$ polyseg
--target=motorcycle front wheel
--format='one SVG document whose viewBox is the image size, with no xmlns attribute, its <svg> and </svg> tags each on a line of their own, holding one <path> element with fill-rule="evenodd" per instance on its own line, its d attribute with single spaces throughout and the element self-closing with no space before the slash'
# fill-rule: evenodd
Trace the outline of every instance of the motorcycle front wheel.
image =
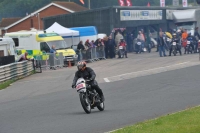
<svg viewBox="0 0 200 133">
<path fill-rule="evenodd" d="M 173 49 L 173 53 L 175 57 L 177 52 L 176 50 L 176 47 L 174 45 Z"/>
<path fill-rule="evenodd" d="M 91 106 L 88 100 L 88 99 L 84 93 L 80 93 L 79 95 L 81 104 L 84 110 L 87 114 L 90 114 L 91 112 Z"/>
<path fill-rule="evenodd" d="M 100 102 L 98 106 L 97 104 L 97 108 L 101 111 L 104 111 L 105 106 L 104 102 L 101 102 L 101 104 Z"/>
</svg>

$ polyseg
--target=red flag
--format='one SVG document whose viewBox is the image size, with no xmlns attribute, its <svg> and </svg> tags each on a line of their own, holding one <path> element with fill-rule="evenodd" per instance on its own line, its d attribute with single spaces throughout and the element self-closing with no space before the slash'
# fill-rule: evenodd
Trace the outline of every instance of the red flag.
<svg viewBox="0 0 200 133">
<path fill-rule="evenodd" d="M 148 1 L 147 7 L 150 7 L 150 3 Z"/>
<path fill-rule="evenodd" d="M 79 1 L 83 4 L 84 4 L 84 1 L 82 0 Z"/>
<path fill-rule="evenodd" d="M 125 4 L 124 0 L 118 0 L 120 6 L 125 6 Z"/>
<path fill-rule="evenodd" d="M 131 0 L 126 0 L 126 5 L 128 6 L 132 6 L 132 4 Z"/>
</svg>

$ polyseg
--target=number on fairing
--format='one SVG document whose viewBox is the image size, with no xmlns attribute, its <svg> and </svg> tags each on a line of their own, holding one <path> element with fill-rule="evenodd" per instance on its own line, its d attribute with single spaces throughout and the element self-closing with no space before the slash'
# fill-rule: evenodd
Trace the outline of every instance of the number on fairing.
<svg viewBox="0 0 200 133">
<path fill-rule="evenodd" d="M 190 41 L 187 41 L 187 44 L 190 44 Z"/>
<path fill-rule="evenodd" d="M 123 49 L 123 46 L 119 46 L 119 49 Z"/>
<path fill-rule="evenodd" d="M 141 42 L 137 42 L 138 45 L 141 45 Z"/>
<path fill-rule="evenodd" d="M 173 45 L 176 45 L 176 42 L 173 42 Z"/>
<path fill-rule="evenodd" d="M 77 91 L 85 88 L 85 84 L 83 83 L 79 84 L 76 86 Z"/>
<path fill-rule="evenodd" d="M 167 39 L 168 43 L 170 40 L 168 37 Z"/>
</svg>

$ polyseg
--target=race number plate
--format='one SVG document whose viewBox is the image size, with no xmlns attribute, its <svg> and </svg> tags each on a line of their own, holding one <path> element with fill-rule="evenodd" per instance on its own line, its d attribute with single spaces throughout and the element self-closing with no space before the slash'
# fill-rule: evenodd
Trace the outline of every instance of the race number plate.
<svg viewBox="0 0 200 133">
<path fill-rule="evenodd" d="M 168 37 L 167 39 L 168 43 L 170 40 Z"/>
<path fill-rule="evenodd" d="M 176 42 L 173 42 L 173 45 L 176 45 Z"/>
<path fill-rule="evenodd" d="M 123 46 L 119 46 L 119 49 L 123 49 Z"/>
<path fill-rule="evenodd" d="M 77 92 L 78 91 L 85 88 L 85 84 L 84 83 L 80 83 L 82 84 L 78 84 L 76 87 Z"/>
<path fill-rule="evenodd" d="M 190 41 L 187 41 L 187 44 L 190 44 Z"/>
<path fill-rule="evenodd" d="M 141 45 L 141 42 L 137 42 L 138 45 Z"/>
</svg>

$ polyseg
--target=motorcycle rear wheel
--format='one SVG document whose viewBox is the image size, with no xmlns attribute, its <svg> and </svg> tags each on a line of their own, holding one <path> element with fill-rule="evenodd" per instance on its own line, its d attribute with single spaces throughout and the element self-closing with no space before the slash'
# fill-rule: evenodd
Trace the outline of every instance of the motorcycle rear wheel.
<svg viewBox="0 0 200 133">
<path fill-rule="evenodd" d="M 85 94 L 84 93 L 80 93 L 79 95 L 81 104 L 84 110 L 87 114 L 90 114 L 91 112 L 91 107 L 90 103 L 89 103 L 87 98 Z"/>
</svg>

